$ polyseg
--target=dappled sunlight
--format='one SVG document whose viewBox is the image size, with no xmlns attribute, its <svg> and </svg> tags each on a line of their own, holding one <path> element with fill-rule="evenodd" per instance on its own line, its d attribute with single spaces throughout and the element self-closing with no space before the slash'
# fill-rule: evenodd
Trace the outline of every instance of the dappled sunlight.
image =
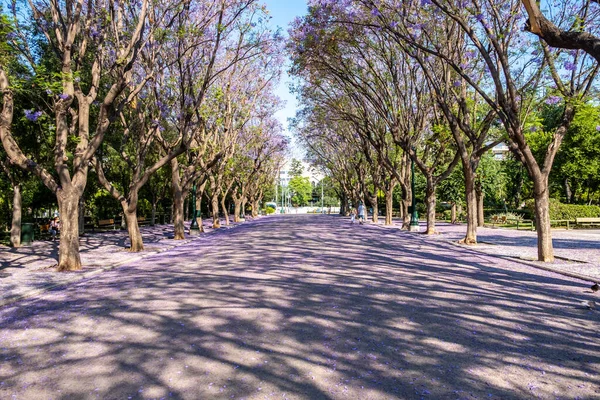
<svg viewBox="0 0 600 400">
<path fill-rule="evenodd" d="M 336 217 L 274 217 L 229 231 L 215 232 L 205 241 L 187 245 L 102 274 L 93 280 L 3 309 L 0 340 L 3 382 L 0 393 L 28 398 L 37 396 L 67 399 L 74 396 L 110 398 L 263 398 L 271 396 L 294 398 L 467 398 L 471 396 L 501 399 L 531 397 L 593 397 L 600 386 L 600 342 L 597 313 L 577 308 L 579 283 L 557 275 L 537 276 L 535 270 L 487 257 L 470 258 L 453 247 L 417 241 L 415 235 L 349 227 Z"/>
</svg>

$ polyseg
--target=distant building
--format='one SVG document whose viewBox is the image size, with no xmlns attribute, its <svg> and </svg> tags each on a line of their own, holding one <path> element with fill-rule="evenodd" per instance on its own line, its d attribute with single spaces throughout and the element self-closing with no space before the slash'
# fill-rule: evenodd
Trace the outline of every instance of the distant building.
<svg viewBox="0 0 600 400">
<path fill-rule="evenodd" d="M 293 177 L 290 172 L 292 160 L 287 160 L 283 167 L 279 172 L 279 174 L 277 178 L 280 185 L 286 187 L 288 186 L 289 182 Z M 315 171 L 308 163 L 302 162 L 303 170 L 302 176 L 309 178 L 310 182 L 315 183 L 319 182 L 324 177 L 319 172 Z"/>
<path fill-rule="evenodd" d="M 501 143 L 501 144 L 496 145 L 492 150 L 495 160 L 503 160 L 507 158 L 509 152 L 510 152 L 509 148 L 505 143 Z"/>
</svg>

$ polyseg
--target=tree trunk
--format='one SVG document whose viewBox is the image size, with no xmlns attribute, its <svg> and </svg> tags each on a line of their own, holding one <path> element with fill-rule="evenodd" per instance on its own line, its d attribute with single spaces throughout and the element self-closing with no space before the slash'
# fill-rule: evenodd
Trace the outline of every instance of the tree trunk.
<svg viewBox="0 0 600 400">
<path fill-rule="evenodd" d="M 157 205 L 156 202 L 153 201 L 152 203 L 151 216 L 150 226 L 155 226 L 156 218 Z"/>
<path fill-rule="evenodd" d="M 124 214 L 124 218 L 126 219 L 128 232 L 131 243 L 129 251 L 132 252 L 139 252 L 144 249 L 142 237 L 139 229 L 137 217 L 137 203 L 130 205 L 126 202 L 122 202 L 122 206 Z"/>
<path fill-rule="evenodd" d="M 226 226 L 229 226 L 230 224 L 228 211 L 227 209 L 225 199 L 226 201 L 226 196 L 222 196 L 220 204 L 221 204 L 221 208 L 224 215 L 225 223 Z"/>
<path fill-rule="evenodd" d="M 184 199 L 184 207 L 183 205 L 184 213 L 184 220 L 186 220 L 191 219 L 189 213 L 189 200 L 187 196 L 185 196 Z"/>
<path fill-rule="evenodd" d="M 246 205 L 247 205 L 248 200 L 245 196 L 242 200 L 242 203 L 241 216 L 245 218 Z"/>
<path fill-rule="evenodd" d="M 536 226 L 538 241 L 538 260 L 545 262 L 553 262 L 554 259 L 549 208 L 549 196 L 547 179 L 539 178 L 541 179 L 534 179 L 534 190 L 535 208 Z"/>
<path fill-rule="evenodd" d="M 393 223 L 393 186 L 391 189 L 387 189 L 385 193 L 386 207 L 386 212 L 385 225 L 392 225 Z"/>
<path fill-rule="evenodd" d="M 373 211 L 372 220 L 373 223 L 376 224 L 378 223 L 378 199 L 376 194 L 375 195 L 371 195 L 367 192 L 366 196 L 371 207 Z M 375 189 L 375 193 L 379 192 L 377 188 L 376 187 Z"/>
<path fill-rule="evenodd" d="M 566 203 L 569 204 L 572 202 L 572 192 L 568 177 L 567 179 L 565 177 L 564 184 L 566 199 Z"/>
<path fill-rule="evenodd" d="M 482 190 L 477 190 L 476 192 L 477 200 L 476 198 L 477 204 L 477 226 L 479 227 L 483 227 L 484 225 L 485 220 L 484 213 L 484 194 Z"/>
<path fill-rule="evenodd" d="M 78 207 L 79 217 L 79 225 L 78 229 L 79 233 L 80 236 L 84 235 L 85 231 L 85 198 L 82 196 L 79 201 Z"/>
<path fill-rule="evenodd" d="M 427 177 L 426 194 L 427 220 L 427 228 L 425 234 L 431 235 L 436 233 L 435 227 L 436 207 L 436 199 L 435 186 L 432 175 Z"/>
<path fill-rule="evenodd" d="M 345 216 L 348 210 L 349 210 L 348 199 L 348 198 L 347 194 L 343 193 L 340 199 L 340 215 Z"/>
<path fill-rule="evenodd" d="M 21 189 L 20 185 L 15 184 L 13 187 L 13 191 L 12 218 L 10 236 L 10 242 L 11 246 L 16 248 L 20 247 L 21 243 L 21 235 L 22 213 L 22 200 Z"/>
<path fill-rule="evenodd" d="M 252 217 L 254 218 L 258 217 L 259 213 L 259 202 L 258 200 L 254 200 L 251 202 L 252 212 Z"/>
<path fill-rule="evenodd" d="M 234 199 L 234 222 L 240 222 L 241 209 L 242 205 L 242 200 L 240 199 Z"/>
<path fill-rule="evenodd" d="M 456 224 L 457 220 L 457 207 L 456 203 L 452 203 L 451 210 L 451 222 L 452 224 Z"/>
<path fill-rule="evenodd" d="M 464 173 L 466 197 L 467 209 L 467 230 L 465 238 L 460 242 L 466 244 L 477 244 L 477 199 L 475 187 L 475 176 L 467 165 L 467 167 L 463 169 Z"/>
<path fill-rule="evenodd" d="M 59 261 L 57 271 L 76 271 L 82 268 L 79 250 L 79 212 L 78 212 L 80 196 L 74 188 L 63 188 L 57 192 L 57 197 L 59 208 L 61 223 L 60 232 Z"/>
<path fill-rule="evenodd" d="M 222 227 L 221 226 L 219 216 L 219 202 L 218 193 L 213 193 L 211 197 L 211 201 L 213 222 L 213 229 L 217 229 Z"/>
<path fill-rule="evenodd" d="M 184 198 L 187 193 L 184 193 L 181 184 L 181 178 L 179 174 L 178 160 L 174 158 L 171 162 L 171 166 L 172 176 L 171 183 L 173 199 L 171 218 L 174 225 L 174 240 L 185 240 L 184 215 Z"/>
<path fill-rule="evenodd" d="M 174 190 L 173 197 L 173 213 L 174 235 L 174 240 L 185 240 L 184 217 L 184 209 L 183 192 L 180 190 Z"/>
</svg>

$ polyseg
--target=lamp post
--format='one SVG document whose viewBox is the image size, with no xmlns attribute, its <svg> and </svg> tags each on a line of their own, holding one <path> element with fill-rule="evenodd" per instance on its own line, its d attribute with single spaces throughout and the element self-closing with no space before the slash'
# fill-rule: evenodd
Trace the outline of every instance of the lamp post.
<svg viewBox="0 0 600 400">
<path fill-rule="evenodd" d="M 411 209 L 412 207 L 411 218 L 409 227 L 409 231 L 419 231 L 419 219 L 418 214 L 416 208 L 415 183 L 415 173 L 414 160 L 411 159 L 411 182 L 412 202 Z"/>
<path fill-rule="evenodd" d="M 324 194 L 323 187 L 323 179 L 321 179 L 321 213 L 324 214 L 324 209 L 323 192 Z"/>
<path fill-rule="evenodd" d="M 194 184 L 192 188 L 192 219 L 190 227 L 190 234 L 195 234 L 199 233 L 199 228 L 197 220 L 196 198 L 196 185 Z"/>
</svg>

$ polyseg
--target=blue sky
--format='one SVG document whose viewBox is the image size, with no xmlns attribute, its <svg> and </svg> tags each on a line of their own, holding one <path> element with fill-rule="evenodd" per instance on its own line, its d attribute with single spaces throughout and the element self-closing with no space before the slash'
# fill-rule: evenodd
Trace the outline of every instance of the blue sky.
<svg viewBox="0 0 600 400">
<path fill-rule="evenodd" d="M 262 0 L 269 10 L 272 17 L 271 22 L 274 27 L 280 26 L 287 36 L 288 24 L 297 16 L 305 15 L 307 10 L 307 0 Z M 288 124 L 287 119 L 294 116 L 296 111 L 296 105 L 295 96 L 289 93 L 288 84 L 290 79 L 285 73 L 276 92 L 277 95 L 286 102 L 285 108 L 277 113 L 277 117 L 287 131 Z M 298 149 L 294 149 L 294 157 L 302 157 L 302 155 L 297 153 Z"/>
</svg>

